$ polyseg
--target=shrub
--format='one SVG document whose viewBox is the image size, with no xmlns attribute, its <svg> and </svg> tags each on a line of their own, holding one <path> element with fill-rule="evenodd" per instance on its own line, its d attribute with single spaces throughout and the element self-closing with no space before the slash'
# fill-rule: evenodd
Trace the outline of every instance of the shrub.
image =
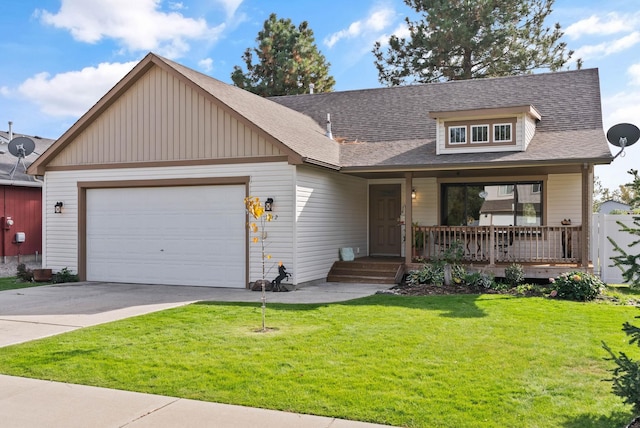
<svg viewBox="0 0 640 428">
<path fill-rule="evenodd" d="M 408 285 L 426 284 L 443 285 L 445 277 L 445 262 L 442 260 L 437 260 L 430 263 L 425 263 L 420 270 L 412 271 L 408 273 L 406 281 Z M 464 266 L 457 264 L 452 264 L 451 266 L 452 282 L 458 285 L 467 283 L 466 278 L 467 274 Z"/>
<path fill-rule="evenodd" d="M 489 274 L 482 272 L 475 272 L 465 275 L 465 281 L 469 286 L 479 288 L 491 289 L 496 287 L 493 276 Z"/>
<path fill-rule="evenodd" d="M 563 273 L 554 280 L 552 284 L 552 294 L 561 299 L 580 301 L 590 301 L 595 299 L 605 288 L 605 284 L 596 276 L 592 274 L 580 271 L 572 271 L 567 273 Z"/>
<path fill-rule="evenodd" d="M 524 270 L 522 265 L 513 263 L 505 268 L 505 281 L 513 287 L 515 287 L 523 282 L 525 278 L 524 275 Z"/>
<path fill-rule="evenodd" d="M 73 274 L 69 269 L 65 267 L 60 270 L 60 271 L 53 275 L 52 279 L 52 283 L 59 283 L 78 282 L 79 278 L 77 274 Z"/>
<path fill-rule="evenodd" d="M 24 263 L 22 263 L 17 266 L 17 273 L 16 275 L 19 280 L 26 282 L 32 282 L 33 280 L 33 274 L 32 270 L 28 269 Z"/>
<path fill-rule="evenodd" d="M 610 357 L 605 359 L 616 363 L 617 367 L 611 370 L 613 377 L 605 380 L 613 382 L 612 389 L 613 393 L 623 398 L 625 403 L 633 406 L 636 413 L 640 413 L 640 364 L 636 361 L 630 358 L 623 352 L 616 354 L 602 341 L 603 348 L 609 353 Z M 632 337 L 628 343 L 640 346 L 640 328 L 634 326 L 629 323 L 623 323 L 623 330 L 627 336 Z"/>
</svg>

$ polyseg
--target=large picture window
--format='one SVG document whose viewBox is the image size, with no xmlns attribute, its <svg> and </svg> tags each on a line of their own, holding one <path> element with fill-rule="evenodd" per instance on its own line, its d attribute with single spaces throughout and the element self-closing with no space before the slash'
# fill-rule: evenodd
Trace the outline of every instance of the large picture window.
<svg viewBox="0 0 640 428">
<path fill-rule="evenodd" d="M 441 213 L 442 224 L 451 226 L 470 225 L 476 226 L 493 225 L 504 226 L 508 225 L 527 226 L 537 226 L 542 225 L 542 212 L 543 188 L 541 180 L 532 182 L 495 183 L 453 184 L 442 184 Z"/>
</svg>

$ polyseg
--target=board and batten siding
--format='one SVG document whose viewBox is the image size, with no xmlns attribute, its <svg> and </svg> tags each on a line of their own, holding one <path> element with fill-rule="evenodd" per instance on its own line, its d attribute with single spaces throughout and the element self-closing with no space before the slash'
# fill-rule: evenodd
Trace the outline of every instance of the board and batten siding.
<svg viewBox="0 0 640 428">
<path fill-rule="evenodd" d="M 563 219 L 570 219 L 573 226 L 582 224 L 582 213 L 581 209 L 582 199 L 582 178 L 580 173 L 575 174 L 549 174 L 546 183 L 546 201 L 547 205 L 546 210 L 547 214 L 546 225 L 551 226 L 560 226 Z"/>
<path fill-rule="evenodd" d="M 296 184 L 295 188 L 296 200 L 295 212 L 296 258 L 296 276 L 298 283 L 324 279 L 335 261 L 339 259 L 339 248 L 352 247 L 355 253 L 359 247 L 360 253 L 355 256 L 367 256 L 368 222 L 368 187 L 367 180 L 351 176 L 347 176 L 310 167 L 298 166 L 296 173 Z"/>
<path fill-rule="evenodd" d="M 199 159 L 223 159 L 282 155 L 281 150 L 270 142 L 259 132 L 193 87 L 158 67 L 152 67 L 111 105 L 102 113 L 50 162 L 48 166 L 88 165 L 118 163 L 173 161 Z"/>
<path fill-rule="evenodd" d="M 432 226 L 438 224 L 438 194 L 439 196 L 437 178 L 414 178 L 412 182 L 413 189 L 416 189 L 416 198 L 412 202 L 412 221 L 420 226 Z"/>
<path fill-rule="evenodd" d="M 274 260 L 293 260 L 293 226 L 294 200 L 292 183 L 295 168 L 285 162 L 264 163 L 140 168 L 46 171 L 43 192 L 43 231 L 45 245 L 43 249 L 43 266 L 57 271 L 65 267 L 77 273 L 78 268 L 78 182 L 88 182 L 183 179 L 198 178 L 217 178 L 250 176 L 249 195 L 259 197 L 262 201 L 271 196 L 274 200 L 274 214 L 278 215 L 277 220 L 268 224 L 268 251 Z M 261 253 L 258 245 L 249 243 L 249 281 L 254 281 L 262 277 Z M 64 203 L 63 214 L 53 214 L 54 204 L 59 201 Z"/>
</svg>

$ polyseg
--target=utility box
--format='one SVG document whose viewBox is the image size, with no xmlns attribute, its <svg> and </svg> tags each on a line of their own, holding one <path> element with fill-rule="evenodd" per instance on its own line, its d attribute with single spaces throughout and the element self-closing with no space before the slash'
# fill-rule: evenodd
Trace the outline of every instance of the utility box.
<svg viewBox="0 0 640 428">
<path fill-rule="evenodd" d="M 17 232 L 15 236 L 15 242 L 18 243 L 24 243 L 25 241 L 25 233 L 23 232 Z"/>
</svg>

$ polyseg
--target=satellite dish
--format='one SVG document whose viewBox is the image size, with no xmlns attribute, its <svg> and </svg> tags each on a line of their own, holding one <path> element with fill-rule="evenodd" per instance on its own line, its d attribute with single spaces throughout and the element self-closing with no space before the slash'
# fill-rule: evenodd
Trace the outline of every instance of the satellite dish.
<svg viewBox="0 0 640 428">
<path fill-rule="evenodd" d="M 14 156 L 19 158 L 29 156 L 35 149 L 35 144 L 33 140 L 27 137 L 16 137 L 9 142 L 8 147 L 9 152 Z"/>
<path fill-rule="evenodd" d="M 626 147 L 633 145 L 640 139 L 640 129 L 634 125 L 629 123 L 622 123 L 612 126 L 607 133 L 607 140 L 613 145 L 621 148 L 620 152 L 612 159 L 614 159 L 621 155 Z"/>
<path fill-rule="evenodd" d="M 35 149 L 35 144 L 33 140 L 27 137 L 16 137 L 9 142 L 8 147 L 9 152 L 14 156 L 17 157 L 16 163 L 10 173 L 10 178 L 13 179 L 14 175 L 19 164 L 21 163 L 26 173 L 27 168 L 25 163 L 24 158 L 32 153 Z"/>
</svg>

